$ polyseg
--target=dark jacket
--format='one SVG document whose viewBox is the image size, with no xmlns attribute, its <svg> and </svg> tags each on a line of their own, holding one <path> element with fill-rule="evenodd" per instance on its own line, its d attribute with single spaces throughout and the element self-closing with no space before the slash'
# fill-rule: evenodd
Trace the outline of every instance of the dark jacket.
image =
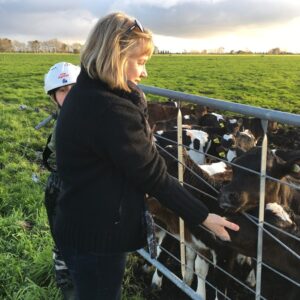
<svg viewBox="0 0 300 300">
<path fill-rule="evenodd" d="M 58 242 L 85 251 L 107 252 L 118 251 L 133 251 L 145 245 L 145 230 L 143 225 L 144 195 L 148 194 L 153 196 L 188 222 L 194 225 L 203 222 L 208 213 L 207 208 L 190 194 L 174 179 L 167 172 L 165 162 L 151 142 L 151 136 L 139 97 L 140 90 L 136 87 L 134 92 L 130 93 L 118 90 L 110 90 L 107 85 L 99 80 L 92 80 L 82 68 L 76 84 L 69 93 L 65 101 L 58 119 L 56 135 L 57 143 L 57 159 L 58 171 L 63 183 L 63 190 L 59 202 L 59 206 L 55 229 L 55 235 Z"/>
</svg>

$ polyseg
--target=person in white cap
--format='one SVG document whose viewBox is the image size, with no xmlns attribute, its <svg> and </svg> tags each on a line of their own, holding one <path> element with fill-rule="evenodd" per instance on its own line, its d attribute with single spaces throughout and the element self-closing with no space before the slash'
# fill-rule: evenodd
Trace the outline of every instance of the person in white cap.
<svg viewBox="0 0 300 300">
<path fill-rule="evenodd" d="M 66 96 L 75 83 L 80 70 L 78 66 L 65 62 L 59 62 L 51 67 L 44 78 L 44 87 L 45 91 L 56 104 L 57 105 L 58 113 L 62 106 Z M 56 160 L 56 141 L 55 137 L 56 125 L 55 121 L 52 132 L 48 138 L 46 145 L 43 152 L 43 163 L 50 172 L 51 172 L 48 178 L 45 193 L 45 204 L 51 233 L 53 238 L 53 226 L 56 213 L 57 200 L 61 189 L 61 181 L 57 173 Z M 55 271 L 56 282 L 58 287 L 61 291 L 65 300 L 71 300 L 75 299 L 75 294 L 73 284 L 67 267 L 56 244 L 53 249 L 53 256 Z"/>
</svg>

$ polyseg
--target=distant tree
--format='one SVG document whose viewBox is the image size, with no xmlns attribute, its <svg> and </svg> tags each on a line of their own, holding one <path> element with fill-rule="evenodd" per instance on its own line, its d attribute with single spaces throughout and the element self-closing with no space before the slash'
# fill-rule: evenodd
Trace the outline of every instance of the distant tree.
<svg viewBox="0 0 300 300">
<path fill-rule="evenodd" d="M 27 50 L 26 43 L 21 42 L 14 40 L 13 42 L 12 40 L 13 51 L 16 52 L 25 52 Z"/>
<path fill-rule="evenodd" d="M 246 50 L 239 50 L 234 53 L 238 54 L 253 54 L 253 52 L 248 49 L 244 49 Z"/>
<path fill-rule="evenodd" d="M 62 43 L 57 39 L 51 39 L 45 42 L 49 50 L 50 49 L 52 50 L 48 52 L 60 52 L 61 45 Z"/>
<path fill-rule="evenodd" d="M 282 50 L 281 49 L 280 54 L 292 54 L 292 53 L 286 50 Z"/>
<path fill-rule="evenodd" d="M 55 52 L 53 48 L 48 44 L 48 41 L 42 41 L 40 47 L 40 52 L 48 53 L 51 52 Z"/>
<path fill-rule="evenodd" d="M 28 41 L 28 45 L 29 51 L 33 52 L 37 53 L 35 52 L 40 52 L 41 44 L 41 42 L 37 40 L 33 40 L 35 41 Z"/>
<path fill-rule="evenodd" d="M 159 48 L 156 46 L 154 46 L 154 54 L 158 54 L 159 52 Z"/>
<path fill-rule="evenodd" d="M 82 46 L 80 43 L 74 43 L 71 45 L 68 44 L 55 39 L 44 41 L 33 40 L 26 43 L 20 42 L 16 40 L 12 41 L 6 38 L 0 38 L 0 52 L 26 52 L 24 51 L 37 53 L 39 52 L 48 53 L 48 52 L 75 53 L 79 53 Z"/>
<path fill-rule="evenodd" d="M 225 48 L 223 47 L 219 47 L 216 51 L 216 53 L 221 54 L 223 54 L 225 50 Z"/>
<path fill-rule="evenodd" d="M 159 54 L 170 54 L 170 51 L 168 50 L 161 50 L 160 49 Z"/>
<path fill-rule="evenodd" d="M 76 54 L 80 53 L 81 47 L 82 49 L 82 45 L 79 43 L 74 43 L 71 45 L 73 52 L 74 53 L 78 53 Z"/>
<path fill-rule="evenodd" d="M 271 49 L 267 52 L 270 54 L 276 55 L 281 54 L 281 51 L 279 47 Z"/>
<path fill-rule="evenodd" d="M 0 52 L 9 52 L 13 51 L 13 45 L 11 40 L 6 38 L 2 38 L 4 39 L 0 39 Z"/>
<path fill-rule="evenodd" d="M 59 52 L 61 52 L 65 53 L 66 52 L 71 52 L 69 51 L 70 47 L 65 43 L 61 42 L 59 48 Z"/>
</svg>

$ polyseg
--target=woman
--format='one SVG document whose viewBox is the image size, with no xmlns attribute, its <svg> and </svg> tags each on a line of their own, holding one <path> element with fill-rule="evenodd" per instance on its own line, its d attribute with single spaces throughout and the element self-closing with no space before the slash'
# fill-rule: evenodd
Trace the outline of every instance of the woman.
<svg viewBox="0 0 300 300">
<path fill-rule="evenodd" d="M 202 223 L 224 240 L 230 238 L 224 226 L 238 231 L 237 226 L 216 215 L 209 214 L 206 207 L 189 193 L 174 179 L 167 172 L 165 162 L 160 156 L 151 140 L 151 134 L 146 117 L 146 104 L 143 93 L 137 86 L 141 79 L 147 76 L 145 65 L 154 49 L 151 33 L 137 21 L 121 13 L 113 13 L 99 20 L 91 32 L 81 54 L 81 72 L 75 85 L 68 95 L 59 118 L 57 128 L 57 160 L 59 172 L 63 182 L 63 192 L 59 201 L 59 207 L 55 227 L 55 236 L 71 273 L 80 299 L 120 299 L 121 284 L 125 267 L 126 253 L 143 247 L 145 243 L 144 194 L 152 195 L 192 225 Z"/>
</svg>

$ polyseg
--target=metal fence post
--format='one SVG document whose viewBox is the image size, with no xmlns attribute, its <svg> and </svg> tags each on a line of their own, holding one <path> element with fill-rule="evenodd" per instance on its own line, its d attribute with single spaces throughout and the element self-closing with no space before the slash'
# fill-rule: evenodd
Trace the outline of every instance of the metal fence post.
<svg viewBox="0 0 300 300">
<path fill-rule="evenodd" d="M 178 104 L 177 125 L 177 132 L 178 152 L 178 180 L 183 183 L 183 153 L 182 132 L 182 115 L 180 107 L 180 101 Z M 184 223 L 183 219 L 179 218 L 179 222 L 180 242 L 180 250 L 181 266 L 181 270 L 182 276 L 184 279 L 185 275 L 186 260 L 185 253 L 185 238 L 184 227 Z"/>
<path fill-rule="evenodd" d="M 262 144 L 261 155 L 261 167 L 260 188 L 259 211 L 258 235 L 257 250 L 257 259 L 256 282 L 256 300 L 259 300 L 261 296 L 261 281 L 262 265 L 263 243 L 263 224 L 264 220 L 265 198 L 265 191 L 266 171 L 267 151 L 268 141 L 267 136 L 267 132 L 268 120 L 261 120 L 261 122 L 264 133 Z"/>
</svg>

